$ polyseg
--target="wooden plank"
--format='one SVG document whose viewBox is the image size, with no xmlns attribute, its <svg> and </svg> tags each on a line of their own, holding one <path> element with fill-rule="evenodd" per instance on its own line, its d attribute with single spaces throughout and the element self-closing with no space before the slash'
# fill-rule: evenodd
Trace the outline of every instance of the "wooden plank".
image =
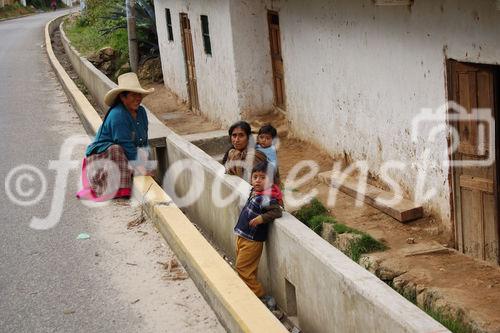
<svg viewBox="0 0 500 333">
<path fill-rule="evenodd" d="M 449 249 L 439 244 L 431 244 L 429 245 L 419 246 L 415 248 L 412 248 L 404 250 L 404 255 L 405 257 L 418 255 L 433 254 L 434 253 L 449 252 Z"/>
<path fill-rule="evenodd" d="M 470 190 L 462 187 L 461 191 L 462 197 L 462 218 L 464 237 L 464 253 L 480 259 L 484 259 L 483 252 L 484 245 L 483 242 L 483 236 L 482 205 L 481 192 L 476 190 Z"/>
<path fill-rule="evenodd" d="M 411 201 L 403 198 L 402 197 L 398 204 L 388 206 L 378 201 L 377 198 L 388 199 L 395 197 L 393 193 L 383 190 L 369 184 L 366 185 L 366 190 L 362 197 L 363 201 L 401 222 L 407 222 L 423 217 L 423 210 L 422 206 L 418 205 Z M 332 175 L 331 171 L 319 173 L 318 178 L 320 181 L 336 188 L 352 197 L 357 198 L 358 194 L 358 180 L 353 177 L 347 177 L 343 182 L 338 175 Z"/>
<path fill-rule="evenodd" d="M 460 187 L 465 188 L 472 190 L 475 190 L 488 193 L 489 194 L 493 194 L 494 192 L 494 181 L 489 179 L 481 178 L 463 174 L 464 175 L 460 175 Z"/>
<path fill-rule="evenodd" d="M 499 252 L 498 222 L 495 201 L 495 196 L 491 194 L 483 194 L 483 210 L 484 232 L 484 245 L 485 259 L 496 264 L 499 260 L 500 253 Z"/>
</svg>

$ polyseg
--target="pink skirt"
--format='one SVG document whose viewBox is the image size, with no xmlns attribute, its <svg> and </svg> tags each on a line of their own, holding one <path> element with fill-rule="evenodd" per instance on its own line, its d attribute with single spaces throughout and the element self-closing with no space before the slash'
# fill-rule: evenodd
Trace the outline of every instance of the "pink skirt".
<svg viewBox="0 0 500 333">
<path fill-rule="evenodd" d="M 76 194 L 77 198 L 99 202 L 106 201 L 115 198 L 126 197 L 130 197 L 132 192 L 133 177 L 133 173 L 129 166 L 124 150 L 120 145 L 112 145 L 103 153 L 91 155 L 83 159 L 82 166 L 82 182 L 83 188 Z"/>
</svg>

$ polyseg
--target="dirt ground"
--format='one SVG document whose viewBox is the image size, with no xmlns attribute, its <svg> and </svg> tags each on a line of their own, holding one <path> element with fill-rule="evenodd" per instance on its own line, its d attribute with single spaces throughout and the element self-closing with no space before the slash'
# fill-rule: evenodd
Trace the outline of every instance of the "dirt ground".
<svg viewBox="0 0 500 333">
<path fill-rule="evenodd" d="M 220 125 L 210 121 L 201 115 L 197 115 L 192 112 L 187 105 L 174 94 L 167 89 L 162 83 L 145 83 L 144 85 L 148 88 L 155 88 L 155 93 L 149 95 L 144 98 L 143 103 L 152 113 L 166 125 L 174 130 L 178 134 L 183 135 L 195 133 L 207 132 L 221 129 Z"/>
<path fill-rule="evenodd" d="M 133 200 L 127 201 L 115 200 L 105 209 L 99 210 L 100 218 L 96 220 L 97 234 L 92 236 L 84 245 L 91 246 L 95 242 L 104 242 L 108 244 L 109 250 L 104 253 L 96 253 L 94 258 L 95 264 L 105 268 L 110 276 L 110 283 L 121 292 L 120 296 L 125 304 L 131 304 L 139 318 L 143 319 L 145 327 L 141 327 L 143 332 L 163 332 L 167 331 L 178 332 L 225 332 L 213 311 L 206 302 L 170 248 L 153 224 L 148 218 L 138 225 L 128 227 L 129 222 L 136 220 L 140 213 L 139 203 Z M 118 223 L 102 223 L 118 221 L 122 221 Z"/>
<path fill-rule="evenodd" d="M 339 222 L 368 233 L 388 246 L 388 251 L 369 254 L 370 270 L 380 278 L 391 284 L 401 284 L 415 294 L 417 304 L 421 307 L 432 308 L 452 318 L 460 320 L 468 325 L 475 332 L 500 332 L 500 267 L 470 258 L 453 250 L 448 235 L 440 234 L 436 223 L 432 217 L 426 217 L 409 223 L 403 224 L 378 210 L 339 191 L 335 204 L 328 209 Z M 293 167 L 300 161 L 309 160 L 316 162 L 320 172 L 331 170 L 334 162 L 333 158 L 317 147 L 293 137 L 288 131 L 285 118 L 280 113 L 248 120 L 255 131 L 262 123 L 271 122 L 279 131 L 278 158 L 283 183 Z M 156 93 L 148 96 L 144 102 L 157 117 L 178 134 L 187 134 L 222 129 L 221 127 L 201 116 L 192 114 L 185 103 L 178 100 L 163 84 L 155 85 Z M 316 178 L 294 190 L 296 196 L 316 189 L 318 193 L 317 198 L 327 206 L 330 188 Z M 433 247 L 440 244 L 448 248 L 443 252 L 406 256 L 411 251 Z M 294 207 L 287 207 L 290 211 Z"/>
</svg>

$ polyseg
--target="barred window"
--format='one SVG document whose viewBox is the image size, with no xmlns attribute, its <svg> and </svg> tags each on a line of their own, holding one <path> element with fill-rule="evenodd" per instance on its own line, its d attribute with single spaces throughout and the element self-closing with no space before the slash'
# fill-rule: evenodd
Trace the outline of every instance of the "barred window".
<svg viewBox="0 0 500 333">
<path fill-rule="evenodd" d="M 211 43 L 210 39 L 209 28 L 208 17 L 205 15 L 201 15 L 201 24 L 203 40 L 205 53 L 209 55 L 212 55 Z"/>
<path fill-rule="evenodd" d="M 172 26 L 171 16 L 170 11 L 170 9 L 166 8 L 165 11 L 167 27 L 168 36 L 168 40 L 170 41 L 174 41 Z"/>
</svg>

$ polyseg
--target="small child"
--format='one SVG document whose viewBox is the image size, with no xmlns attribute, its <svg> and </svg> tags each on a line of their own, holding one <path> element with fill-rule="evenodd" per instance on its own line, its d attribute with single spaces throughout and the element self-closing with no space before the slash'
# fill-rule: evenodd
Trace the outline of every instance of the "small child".
<svg viewBox="0 0 500 333">
<path fill-rule="evenodd" d="M 263 245 L 267 238 L 269 223 L 282 216 L 280 204 L 282 203 L 282 194 L 278 186 L 272 182 L 274 169 L 266 160 L 258 164 L 252 169 L 251 178 L 252 191 L 246 203 L 241 212 L 234 231 L 237 236 L 236 249 L 236 269 L 240 277 L 255 294 L 258 297 L 272 310 L 277 305 L 271 296 L 265 296 L 265 292 L 261 284 L 257 279 L 257 275 L 258 267 L 263 248 Z"/>
<path fill-rule="evenodd" d="M 266 155 L 268 161 L 276 171 L 278 167 L 277 154 L 276 147 L 273 142 L 277 135 L 277 131 L 272 125 L 268 124 L 261 127 L 258 132 L 256 150 L 260 151 Z"/>
</svg>

